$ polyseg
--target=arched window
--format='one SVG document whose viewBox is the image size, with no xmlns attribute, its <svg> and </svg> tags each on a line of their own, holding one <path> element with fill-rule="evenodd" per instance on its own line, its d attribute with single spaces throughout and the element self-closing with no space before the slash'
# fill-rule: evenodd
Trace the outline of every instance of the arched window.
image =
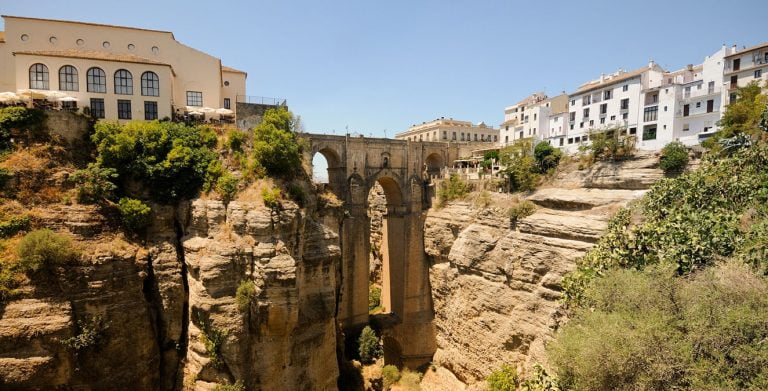
<svg viewBox="0 0 768 391">
<path fill-rule="evenodd" d="M 79 91 L 78 74 L 76 68 L 70 65 L 65 65 L 60 68 L 59 73 L 59 90 L 64 91 Z"/>
<path fill-rule="evenodd" d="M 87 72 L 87 92 L 105 93 L 107 92 L 106 87 L 106 76 L 105 72 L 101 69 L 97 67 L 92 67 Z"/>
<path fill-rule="evenodd" d="M 115 72 L 114 77 L 114 82 L 115 94 L 128 95 L 133 95 L 133 85 L 132 76 L 130 72 L 126 70 L 122 69 Z"/>
<path fill-rule="evenodd" d="M 154 72 L 148 71 L 142 74 L 141 79 L 141 95 L 146 96 L 159 96 L 159 77 Z"/>
<path fill-rule="evenodd" d="M 29 88 L 34 89 L 49 90 L 49 74 L 48 67 L 43 64 L 37 63 L 32 65 L 29 69 Z"/>
</svg>

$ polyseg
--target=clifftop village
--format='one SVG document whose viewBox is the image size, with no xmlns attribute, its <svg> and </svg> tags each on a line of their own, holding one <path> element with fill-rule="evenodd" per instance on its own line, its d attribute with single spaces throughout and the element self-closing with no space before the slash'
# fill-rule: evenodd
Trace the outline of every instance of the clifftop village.
<svg viewBox="0 0 768 391">
<path fill-rule="evenodd" d="M 0 105 L 22 105 L 53 110 L 82 112 L 94 118 L 119 121 L 168 119 L 187 122 L 230 123 L 242 128 L 251 128 L 268 108 L 287 105 L 284 99 L 247 96 L 245 83 L 248 73 L 223 65 L 221 60 L 176 41 L 172 32 L 92 23 L 10 16 L 3 16 L 6 31 L 0 32 Z M 591 134 L 619 128 L 622 136 L 632 136 L 637 149 L 655 152 L 671 141 L 679 141 L 687 146 L 695 146 L 717 131 L 717 122 L 736 89 L 754 81 L 765 81 L 763 73 L 768 67 L 768 42 L 748 48 L 722 47 L 698 64 L 671 71 L 664 69 L 653 61 L 642 67 L 629 71 L 621 69 L 582 84 L 573 92 L 550 96 L 543 92 L 537 92 L 504 109 L 504 120 L 497 129 L 482 122 L 478 123 L 443 117 L 416 125 L 396 135 L 396 139 L 418 142 L 447 142 L 459 144 L 463 159 L 452 163 L 471 178 L 478 175 L 477 168 L 486 152 L 500 149 L 522 139 L 545 141 L 569 154 L 578 153 L 579 147 L 589 143 Z"/>
</svg>

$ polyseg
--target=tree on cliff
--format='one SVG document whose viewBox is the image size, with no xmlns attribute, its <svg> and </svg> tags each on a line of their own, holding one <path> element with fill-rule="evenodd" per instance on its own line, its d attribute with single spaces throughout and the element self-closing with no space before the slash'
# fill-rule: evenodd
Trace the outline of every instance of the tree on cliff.
<svg viewBox="0 0 768 391">
<path fill-rule="evenodd" d="M 284 108 L 268 109 L 263 117 L 263 121 L 253 129 L 254 136 L 253 155 L 256 161 L 265 171 L 267 175 L 274 177 L 293 177 L 298 175 L 301 169 L 303 146 L 293 129 L 296 123 L 291 112 Z"/>
</svg>

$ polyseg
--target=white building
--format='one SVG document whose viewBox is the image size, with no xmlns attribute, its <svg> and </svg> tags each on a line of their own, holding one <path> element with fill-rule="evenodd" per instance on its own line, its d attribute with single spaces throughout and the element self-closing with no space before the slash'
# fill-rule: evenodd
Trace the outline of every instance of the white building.
<svg viewBox="0 0 768 391">
<path fill-rule="evenodd" d="M 768 77 L 768 42 L 751 47 L 739 50 L 734 45 L 725 56 L 725 60 L 723 78 L 723 82 L 727 89 L 727 94 L 724 93 L 725 98 L 724 103 L 727 104 L 735 98 L 735 89 L 738 87 L 743 87 L 753 81 L 759 82 L 762 87 L 765 87 L 765 83 Z"/>
<path fill-rule="evenodd" d="M 512 143 L 517 140 L 532 137 L 538 139 L 544 139 L 549 137 L 550 129 L 550 117 L 560 115 L 567 111 L 567 95 L 562 94 L 552 98 L 547 97 L 543 92 L 539 92 L 533 94 L 512 106 L 505 108 L 505 119 L 500 128 L 500 148 Z"/>
</svg>

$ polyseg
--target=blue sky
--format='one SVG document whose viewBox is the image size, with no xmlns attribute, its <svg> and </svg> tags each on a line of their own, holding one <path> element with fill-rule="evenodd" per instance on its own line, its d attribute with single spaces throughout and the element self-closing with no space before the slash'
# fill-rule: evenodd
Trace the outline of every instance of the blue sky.
<svg viewBox="0 0 768 391">
<path fill-rule="evenodd" d="M 327 1 L 184 1 L 0 0 L 1 14 L 99 22 L 174 31 L 177 40 L 221 58 L 225 64 L 248 72 L 248 95 L 286 98 L 293 112 L 301 116 L 308 132 L 343 134 L 347 126 L 350 132 L 389 137 L 412 124 L 443 116 L 498 125 L 503 119 L 503 108 L 541 89 L 551 95 L 573 90 L 580 84 L 621 68 L 630 70 L 645 65 L 651 58 L 667 69 L 674 69 L 700 62 L 723 44 L 751 45 L 768 40 L 766 28 L 767 0 L 628 1 L 453 1 L 449 0 Z"/>
</svg>

